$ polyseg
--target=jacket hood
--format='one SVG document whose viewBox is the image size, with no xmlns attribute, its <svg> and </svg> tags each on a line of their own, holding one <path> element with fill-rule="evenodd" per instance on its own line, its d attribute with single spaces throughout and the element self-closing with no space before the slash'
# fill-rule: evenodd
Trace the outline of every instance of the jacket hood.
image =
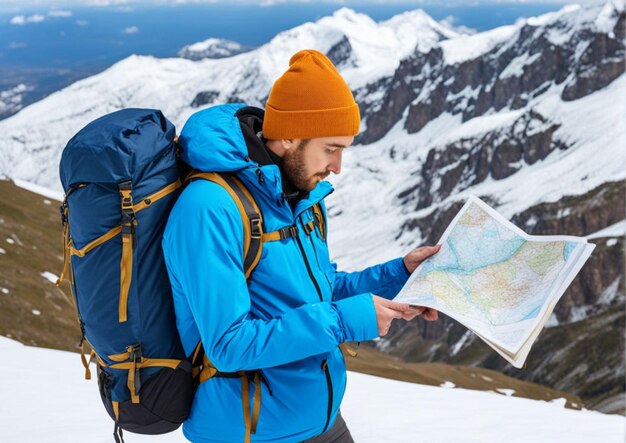
<svg viewBox="0 0 626 443">
<path fill-rule="evenodd" d="M 232 172 L 256 165 L 248 156 L 248 149 L 241 128 L 240 121 L 235 115 L 238 110 L 246 106 L 245 104 L 237 103 L 216 106 L 194 113 L 185 124 L 182 130 L 178 141 L 181 151 L 181 159 L 195 169 L 216 172 Z"/>
</svg>

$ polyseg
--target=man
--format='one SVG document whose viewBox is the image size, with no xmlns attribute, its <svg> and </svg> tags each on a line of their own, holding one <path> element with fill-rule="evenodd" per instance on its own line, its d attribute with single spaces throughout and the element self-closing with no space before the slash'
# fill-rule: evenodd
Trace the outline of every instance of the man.
<svg viewBox="0 0 626 443">
<path fill-rule="evenodd" d="M 313 231 L 305 229 L 314 219 L 314 206 L 332 192 L 331 184 L 322 180 L 331 173 L 340 174 L 342 151 L 350 146 L 359 128 L 359 110 L 347 85 L 328 58 L 316 50 L 302 50 L 291 58 L 288 69 L 273 85 L 265 111 L 239 104 L 220 105 L 195 113 L 186 124 L 179 138 L 182 158 L 197 170 L 234 173 L 246 186 L 261 210 L 265 233 L 296 226 L 298 234 L 264 244 L 261 259 L 247 282 L 243 269 L 244 225 L 235 201 L 222 186 L 207 180 L 195 180 L 183 191 L 171 213 L 164 236 L 163 247 L 174 296 L 178 330 L 187 354 L 191 354 L 200 339 L 209 361 L 220 373 L 199 386 L 190 416 L 183 426 L 184 435 L 193 442 L 303 442 L 352 442 L 350 434 L 338 411 L 346 384 L 346 369 L 339 343 L 367 340 L 386 335 L 394 318 L 410 319 L 421 314 L 428 319 L 436 319 L 437 312 L 390 301 L 418 264 L 439 248 L 418 248 L 405 256 L 356 273 L 338 272 L 330 259 L 320 222 Z"/>
</svg>

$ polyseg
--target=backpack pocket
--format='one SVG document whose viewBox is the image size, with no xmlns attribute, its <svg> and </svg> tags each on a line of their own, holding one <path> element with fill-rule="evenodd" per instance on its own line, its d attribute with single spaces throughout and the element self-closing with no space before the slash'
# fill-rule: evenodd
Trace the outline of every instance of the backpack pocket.
<svg viewBox="0 0 626 443">
<path fill-rule="evenodd" d="M 124 430 L 135 433 L 155 435 L 170 432 L 178 428 L 186 419 L 190 411 L 194 394 L 194 384 L 191 373 L 191 364 L 186 359 L 175 369 L 165 367 L 158 370 L 143 383 L 139 391 L 140 403 L 134 403 L 129 399 L 121 402 L 113 400 L 112 389 L 116 370 L 102 367 L 98 364 L 98 382 L 100 394 L 105 408 L 113 420 Z M 120 376 L 124 376 L 127 371 L 121 371 Z"/>
</svg>

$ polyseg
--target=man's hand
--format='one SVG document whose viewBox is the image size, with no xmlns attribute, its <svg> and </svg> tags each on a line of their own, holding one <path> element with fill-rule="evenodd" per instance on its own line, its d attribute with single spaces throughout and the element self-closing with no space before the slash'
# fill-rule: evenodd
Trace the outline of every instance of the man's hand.
<svg viewBox="0 0 626 443">
<path fill-rule="evenodd" d="M 409 273 L 413 273 L 422 261 L 438 252 L 440 249 L 441 245 L 434 246 L 429 246 L 419 247 L 413 250 L 406 255 L 403 260 L 405 266 L 409 272 Z"/>
<path fill-rule="evenodd" d="M 404 320 L 409 321 L 413 319 L 418 316 L 420 316 L 424 319 L 428 321 L 436 321 L 438 318 L 438 311 L 432 308 L 423 307 L 419 306 L 409 305 L 410 309 L 405 312 L 402 317 Z"/>
<path fill-rule="evenodd" d="M 392 321 L 397 318 L 403 318 L 403 315 L 411 309 L 409 305 L 405 303 L 400 303 L 388 300 L 377 295 L 373 295 L 373 300 L 376 313 L 379 337 L 382 337 L 386 335 L 390 328 Z"/>
</svg>

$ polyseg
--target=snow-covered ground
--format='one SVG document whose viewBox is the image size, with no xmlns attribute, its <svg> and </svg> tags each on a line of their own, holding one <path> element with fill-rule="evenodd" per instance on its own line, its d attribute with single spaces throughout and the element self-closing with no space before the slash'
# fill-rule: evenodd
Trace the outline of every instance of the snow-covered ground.
<svg viewBox="0 0 626 443">
<path fill-rule="evenodd" d="M 606 415 L 592 411 L 574 411 L 563 407 L 564 401 L 544 402 L 512 397 L 502 388 L 502 393 L 473 391 L 455 388 L 450 383 L 443 387 L 434 387 L 395 381 L 351 372 L 342 411 L 357 443 L 464 442 L 568 442 L 593 442 L 612 443 L 623 442 L 626 430 L 626 420 L 623 416 Z M 84 372 L 78 354 L 26 346 L 5 337 L 0 338 L 0 442 L 7 443 L 111 443 L 113 425 L 100 401 L 96 381 L 83 380 Z M 179 430 L 163 436 L 147 436 L 125 433 L 125 442 L 186 442 Z"/>
</svg>

